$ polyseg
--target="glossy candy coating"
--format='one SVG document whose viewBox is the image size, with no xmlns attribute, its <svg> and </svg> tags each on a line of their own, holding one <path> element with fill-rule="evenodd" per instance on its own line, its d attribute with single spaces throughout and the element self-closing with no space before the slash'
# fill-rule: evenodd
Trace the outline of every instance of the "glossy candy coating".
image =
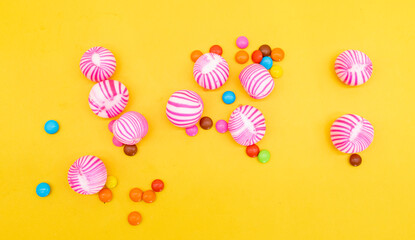
<svg viewBox="0 0 415 240">
<path fill-rule="evenodd" d="M 43 182 L 39 184 L 38 184 L 36 188 L 36 194 L 40 197 L 45 197 L 49 195 L 51 190 L 50 186 L 48 186 L 50 185 L 44 182 Z"/>
<path fill-rule="evenodd" d="M 210 48 L 209 52 L 212 53 L 214 53 L 220 55 L 222 55 L 223 51 L 221 47 L 218 45 L 214 45 Z"/>
<path fill-rule="evenodd" d="M 256 50 L 252 53 L 251 58 L 254 63 L 260 63 L 263 57 L 263 55 L 261 51 L 257 50 Z"/>
<path fill-rule="evenodd" d="M 220 120 L 218 121 L 217 121 L 215 125 L 216 129 L 219 133 L 224 133 L 228 131 L 228 123 L 224 120 Z"/>
<path fill-rule="evenodd" d="M 129 195 L 130 199 L 135 202 L 138 202 L 142 200 L 143 191 L 141 189 L 137 188 L 134 188 L 130 190 Z"/>
<path fill-rule="evenodd" d="M 271 53 L 271 57 L 274 61 L 278 62 L 283 60 L 285 55 L 284 51 L 280 48 L 277 48 L 273 49 Z"/>
<path fill-rule="evenodd" d="M 157 179 L 153 181 L 151 185 L 152 190 L 155 192 L 161 192 L 164 188 L 164 182 L 162 181 L 163 180 Z"/>
<path fill-rule="evenodd" d="M 242 64 L 246 63 L 249 59 L 249 55 L 246 51 L 242 50 L 241 50 L 237 52 L 235 56 L 235 59 L 237 63 Z"/>
<path fill-rule="evenodd" d="M 198 132 L 198 128 L 197 125 L 194 125 L 194 126 L 187 128 L 186 129 L 186 134 L 191 137 L 196 136 Z"/>
<path fill-rule="evenodd" d="M 244 48 L 248 47 L 249 43 L 248 38 L 244 36 L 239 36 L 236 41 L 236 43 L 237 47 L 241 49 L 246 49 Z"/>
<path fill-rule="evenodd" d="M 45 131 L 49 134 L 55 134 L 59 129 L 59 125 L 57 121 L 53 120 L 50 120 L 46 122 L 44 126 Z"/>
<path fill-rule="evenodd" d="M 265 57 L 263 57 L 260 63 L 263 66 L 268 70 L 273 66 L 273 62 L 271 58 L 267 56 Z"/>
</svg>

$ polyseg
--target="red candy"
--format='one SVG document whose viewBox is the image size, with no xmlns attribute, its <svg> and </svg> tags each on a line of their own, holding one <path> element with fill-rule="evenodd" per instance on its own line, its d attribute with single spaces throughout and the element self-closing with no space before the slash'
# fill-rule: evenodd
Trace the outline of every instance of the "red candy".
<svg viewBox="0 0 415 240">
<path fill-rule="evenodd" d="M 152 188 L 154 192 L 161 192 L 164 188 L 164 182 L 162 180 L 158 179 L 157 179 L 153 181 L 151 185 Z"/>
<path fill-rule="evenodd" d="M 218 45 L 214 45 L 210 48 L 209 52 L 212 53 L 214 53 L 220 55 L 222 55 L 223 51 L 221 47 Z"/>
<path fill-rule="evenodd" d="M 260 150 L 258 146 L 254 144 L 252 145 L 251 145 L 246 148 L 246 152 L 249 157 L 257 157 L 259 153 Z"/>
<path fill-rule="evenodd" d="M 252 53 L 251 57 L 253 62 L 256 63 L 260 63 L 263 57 L 263 55 L 261 51 L 257 50 L 256 50 Z"/>
</svg>

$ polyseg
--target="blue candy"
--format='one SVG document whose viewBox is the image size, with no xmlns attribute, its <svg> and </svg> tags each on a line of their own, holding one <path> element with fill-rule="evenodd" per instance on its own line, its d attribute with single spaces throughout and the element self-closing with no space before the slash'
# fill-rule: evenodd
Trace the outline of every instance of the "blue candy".
<svg viewBox="0 0 415 240">
<path fill-rule="evenodd" d="M 263 66 L 268 70 L 272 67 L 273 63 L 273 61 L 271 57 L 265 56 L 267 57 L 263 57 L 260 63 Z"/>
<path fill-rule="evenodd" d="M 58 132 L 59 128 L 59 124 L 54 120 L 50 120 L 46 122 L 44 127 L 45 131 L 49 134 L 56 134 L 54 133 Z"/>
<path fill-rule="evenodd" d="M 236 97 L 234 92 L 230 91 L 227 91 L 223 93 L 222 98 L 223 102 L 226 104 L 233 104 L 231 103 L 235 102 Z"/>
<path fill-rule="evenodd" d="M 43 182 L 39 184 L 38 184 L 36 188 L 36 192 L 39 197 L 44 197 L 48 196 L 50 192 L 50 188 L 49 184 L 48 184 L 44 182 Z"/>
</svg>

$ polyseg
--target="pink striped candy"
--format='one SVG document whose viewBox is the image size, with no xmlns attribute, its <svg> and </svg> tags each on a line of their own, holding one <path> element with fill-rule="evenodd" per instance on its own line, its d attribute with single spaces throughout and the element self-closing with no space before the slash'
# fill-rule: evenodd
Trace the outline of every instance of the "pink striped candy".
<svg viewBox="0 0 415 240">
<path fill-rule="evenodd" d="M 201 117 L 204 107 L 203 102 L 200 96 L 196 92 L 188 90 L 181 90 L 172 94 L 167 103 L 166 110 L 167 117 L 171 123 L 172 123 L 176 126 L 184 128 L 188 128 L 194 126 L 198 122 Z"/>
<path fill-rule="evenodd" d="M 198 58 L 194 65 L 193 72 L 194 77 L 197 83 L 204 88 L 210 90 L 216 89 L 222 86 L 227 80 L 229 76 L 229 68 L 228 64 L 224 58 L 217 54 L 213 53 L 206 53 Z"/>
<path fill-rule="evenodd" d="M 113 127 L 113 133 L 115 138 L 120 142 L 127 145 L 133 145 L 137 143 L 144 137 L 145 137 L 148 132 L 148 123 L 144 116 L 137 112 L 131 111 L 123 114 L 119 119 L 114 122 Z"/>
<path fill-rule="evenodd" d="M 115 70 L 116 65 L 116 61 L 114 56 L 108 49 L 101 47 L 93 47 L 86 51 L 83 55 L 80 62 L 80 68 L 83 74 L 89 79 L 95 82 L 100 82 L 109 79 L 113 74 Z"/>
<path fill-rule="evenodd" d="M 112 118 L 118 115 L 123 111 L 126 106 L 128 102 L 129 97 L 129 93 L 127 89 L 121 82 L 113 80 L 105 80 L 101 82 L 94 85 L 91 90 L 89 96 L 89 105 L 92 111 L 97 115 L 104 118 Z"/>
<path fill-rule="evenodd" d="M 357 115 L 351 114 L 347 114 L 339 118 L 332 124 L 331 129 L 331 139 L 335 147 L 342 152 L 347 153 L 356 153 L 360 152 L 364 150 L 370 145 L 373 140 L 374 136 L 374 129 L 369 121 Z"/>
<path fill-rule="evenodd" d="M 372 63 L 368 56 L 362 52 L 357 50 L 348 50 L 341 53 L 337 58 L 335 62 L 335 71 L 340 80 L 344 83 L 351 86 L 355 86 L 360 85 L 368 81 L 372 74 L 373 68 Z"/>
<path fill-rule="evenodd" d="M 239 144 L 245 146 L 249 146 L 256 143 L 261 140 L 264 136 L 266 130 L 265 119 L 263 115 L 257 108 L 247 105 L 242 105 L 235 109 L 232 113 L 228 122 L 228 129 L 235 141 Z"/>
<path fill-rule="evenodd" d="M 107 178 L 107 171 L 105 166 L 103 162 L 96 156 L 87 155 L 78 159 L 73 163 L 68 172 L 68 182 L 70 186 L 75 192 L 86 195 L 90 194 L 94 194 L 100 191 L 104 186 L 106 182 Z"/>
<path fill-rule="evenodd" d="M 274 88 L 274 81 L 268 70 L 263 66 L 259 64 L 251 64 L 244 68 L 239 75 L 239 78 L 245 90 L 252 98 L 257 99 L 262 99 L 266 97 L 271 93 Z"/>
</svg>

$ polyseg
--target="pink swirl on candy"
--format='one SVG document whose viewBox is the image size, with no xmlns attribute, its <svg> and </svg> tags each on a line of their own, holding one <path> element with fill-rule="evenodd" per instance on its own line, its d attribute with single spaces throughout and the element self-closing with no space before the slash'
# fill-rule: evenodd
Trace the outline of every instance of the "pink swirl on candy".
<svg viewBox="0 0 415 240">
<path fill-rule="evenodd" d="M 202 100 L 200 96 L 196 92 L 189 90 L 180 90 L 172 94 L 167 103 L 166 110 L 167 117 L 171 123 L 178 127 L 186 128 L 194 126 L 200 119 L 203 112 L 204 105 Z"/>
<path fill-rule="evenodd" d="M 127 145 L 133 145 L 137 143 L 144 137 L 145 137 L 148 132 L 148 123 L 144 116 L 137 112 L 131 111 L 123 114 L 119 119 L 114 122 L 113 127 L 113 133 L 115 138 L 120 142 Z"/>
<path fill-rule="evenodd" d="M 274 87 L 274 81 L 268 70 L 263 66 L 259 64 L 251 64 L 244 68 L 239 75 L 239 79 L 245 90 L 252 98 L 257 99 L 262 99 L 266 97 L 273 91 Z"/>
<path fill-rule="evenodd" d="M 113 80 L 105 80 L 101 82 L 94 85 L 91 90 L 89 96 L 89 105 L 92 111 L 97 115 L 104 118 L 112 118 L 118 115 L 123 111 L 127 104 L 129 99 L 129 93 L 127 89 L 121 82 Z"/>
<path fill-rule="evenodd" d="M 364 150 L 372 143 L 374 136 L 374 129 L 369 121 L 357 115 L 351 114 L 347 114 L 339 118 L 332 124 L 330 133 L 332 142 L 337 149 L 342 152 L 347 153 L 356 153 L 360 152 Z"/>
<path fill-rule="evenodd" d="M 78 159 L 73 163 L 68 172 L 68 182 L 70 186 L 75 192 L 86 195 L 90 194 L 94 194 L 100 191 L 104 186 L 106 182 L 107 178 L 107 171 L 105 166 L 103 162 L 96 156 L 87 155 Z"/>
<path fill-rule="evenodd" d="M 233 111 L 228 122 L 228 129 L 235 141 L 239 144 L 245 146 L 249 146 L 256 143 L 261 140 L 264 136 L 266 130 L 265 119 L 262 113 L 256 108 L 249 105 L 240 106 Z"/>
<path fill-rule="evenodd" d="M 194 65 L 193 72 L 194 77 L 197 83 L 204 88 L 210 90 L 216 89 L 222 86 L 227 80 L 229 76 L 229 68 L 228 64 L 224 58 L 217 54 L 211 53 L 207 53 L 198 58 Z"/>
<path fill-rule="evenodd" d="M 372 63 L 368 56 L 362 52 L 357 50 L 348 50 L 343 52 L 337 57 L 334 68 L 337 75 L 342 82 L 346 84 L 351 86 L 355 86 L 360 85 L 368 81 L 372 74 L 373 68 Z"/>
<path fill-rule="evenodd" d="M 101 47 L 93 47 L 86 51 L 83 55 L 80 62 L 80 68 L 83 74 L 89 79 L 95 82 L 100 82 L 109 79 L 114 73 L 116 65 L 116 61 L 114 56 L 108 49 Z"/>
</svg>

